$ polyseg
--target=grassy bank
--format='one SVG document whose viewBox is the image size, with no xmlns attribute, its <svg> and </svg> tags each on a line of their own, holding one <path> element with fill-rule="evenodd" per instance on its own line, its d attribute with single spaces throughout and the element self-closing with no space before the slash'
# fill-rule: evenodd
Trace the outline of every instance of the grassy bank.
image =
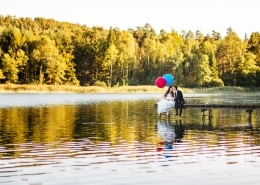
<svg viewBox="0 0 260 185">
<path fill-rule="evenodd" d="M 111 88 L 107 87 L 93 86 L 76 86 L 56 85 L 26 85 L 6 84 L 0 84 L 0 93 L 160 93 L 164 91 L 164 89 L 161 89 L 155 86 L 131 86 L 113 87 Z"/>
<path fill-rule="evenodd" d="M 77 86 L 55 85 L 26 85 L 6 84 L 0 84 L 0 93 L 163 93 L 167 88 L 168 87 L 160 88 L 156 87 L 158 86 L 127 86 L 116 87 L 108 88 L 110 87 L 88 86 Z M 259 89 L 255 89 L 253 90 L 249 88 L 235 87 L 231 87 L 225 86 L 227 87 L 202 88 L 197 88 L 193 89 L 189 88 L 181 88 L 179 89 L 183 91 L 183 93 L 223 93 L 242 92 L 240 93 L 247 92 L 251 92 L 251 91 L 255 92 L 259 91 Z"/>
</svg>

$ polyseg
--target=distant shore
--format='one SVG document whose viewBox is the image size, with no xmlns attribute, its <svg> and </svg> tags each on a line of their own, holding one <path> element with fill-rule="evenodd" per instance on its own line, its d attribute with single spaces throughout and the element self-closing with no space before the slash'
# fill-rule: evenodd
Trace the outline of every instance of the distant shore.
<svg viewBox="0 0 260 185">
<path fill-rule="evenodd" d="M 87 86 L 80 86 L 58 85 L 29 85 L 9 84 L 0 84 L 0 93 L 56 93 L 161 93 L 165 92 L 166 89 L 167 91 L 167 87 L 162 88 L 158 88 L 156 85 L 144 86 L 127 86 L 113 87 Z M 184 88 L 180 87 L 178 88 L 184 92 L 182 93 L 229 93 L 236 92 L 240 93 L 247 92 L 259 92 L 259 90 L 255 89 L 253 90 L 249 88 L 224 86 L 224 87 L 202 88 Z"/>
<path fill-rule="evenodd" d="M 9 84 L 0 84 L 0 93 L 160 93 L 164 92 L 167 88 L 167 87 L 163 88 L 159 88 L 156 86 L 130 86 L 110 87 L 90 86 L 79 86 L 59 85 L 29 85 Z"/>
</svg>

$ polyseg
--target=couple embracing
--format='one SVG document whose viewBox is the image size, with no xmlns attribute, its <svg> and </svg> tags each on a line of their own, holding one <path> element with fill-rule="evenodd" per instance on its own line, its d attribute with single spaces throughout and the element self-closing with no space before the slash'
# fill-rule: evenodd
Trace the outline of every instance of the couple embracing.
<svg viewBox="0 0 260 185">
<path fill-rule="evenodd" d="M 176 114 L 175 116 L 179 115 L 180 117 L 182 113 L 183 104 L 185 104 L 185 102 L 183 96 L 182 91 L 178 90 L 178 87 L 176 86 L 169 86 L 167 90 L 163 95 L 162 99 L 158 102 L 157 103 L 157 111 L 160 116 L 162 112 L 166 112 L 166 115 L 169 116 L 171 110 L 176 109 Z"/>
</svg>

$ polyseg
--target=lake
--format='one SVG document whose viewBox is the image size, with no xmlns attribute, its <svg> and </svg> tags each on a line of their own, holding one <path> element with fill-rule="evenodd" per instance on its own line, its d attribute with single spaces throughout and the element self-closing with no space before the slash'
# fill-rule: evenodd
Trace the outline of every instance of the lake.
<svg viewBox="0 0 260 185">
<path fill-rule="evenodd" d="M 52 94 L 36 93 L 34 94 L 0 94 L 0 184 L 15 185 L 66 185 L 77 184 L 81 185 L 92 184 L 104 185 L 161 184 L 201 185 L 230 184 L 242 185 L 247 184 L 259 184 L 260 156 L 260 109 L 253 110 L 251 122 L 248 122 L 246 110 L 242 109 L 214 109 L 212 113 L 213 117 L 202 118 L 200 109 L 184 109 L 182 117 L 170 115 L 169 120 L 164 114 L 159 121 L 154 105 L 162 94 L 62 94 L 56 93 Z M 251 95 L 231 94 L 183 94 L 189 103 L 203 103 L 209 100 L 213 103 L 260 103 L 260 98 L 258 94 Z"/>
</svg>

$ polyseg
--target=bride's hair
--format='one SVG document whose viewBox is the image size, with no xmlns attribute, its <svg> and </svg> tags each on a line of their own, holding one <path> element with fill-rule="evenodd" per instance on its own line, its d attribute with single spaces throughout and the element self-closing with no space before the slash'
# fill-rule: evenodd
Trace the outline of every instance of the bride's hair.
<svg viewBox="0 0 260 185">
<path fill-rule="evenodd" d="M 173 86 L 169 86 L 167 92 L 166 90 L 165 96 L 167 96 L 167 94 L 171 93 L 172 97 L 174 97 L 174 96 L 173 92 L 170 92 L 170 91 Z"/>
</svg>

